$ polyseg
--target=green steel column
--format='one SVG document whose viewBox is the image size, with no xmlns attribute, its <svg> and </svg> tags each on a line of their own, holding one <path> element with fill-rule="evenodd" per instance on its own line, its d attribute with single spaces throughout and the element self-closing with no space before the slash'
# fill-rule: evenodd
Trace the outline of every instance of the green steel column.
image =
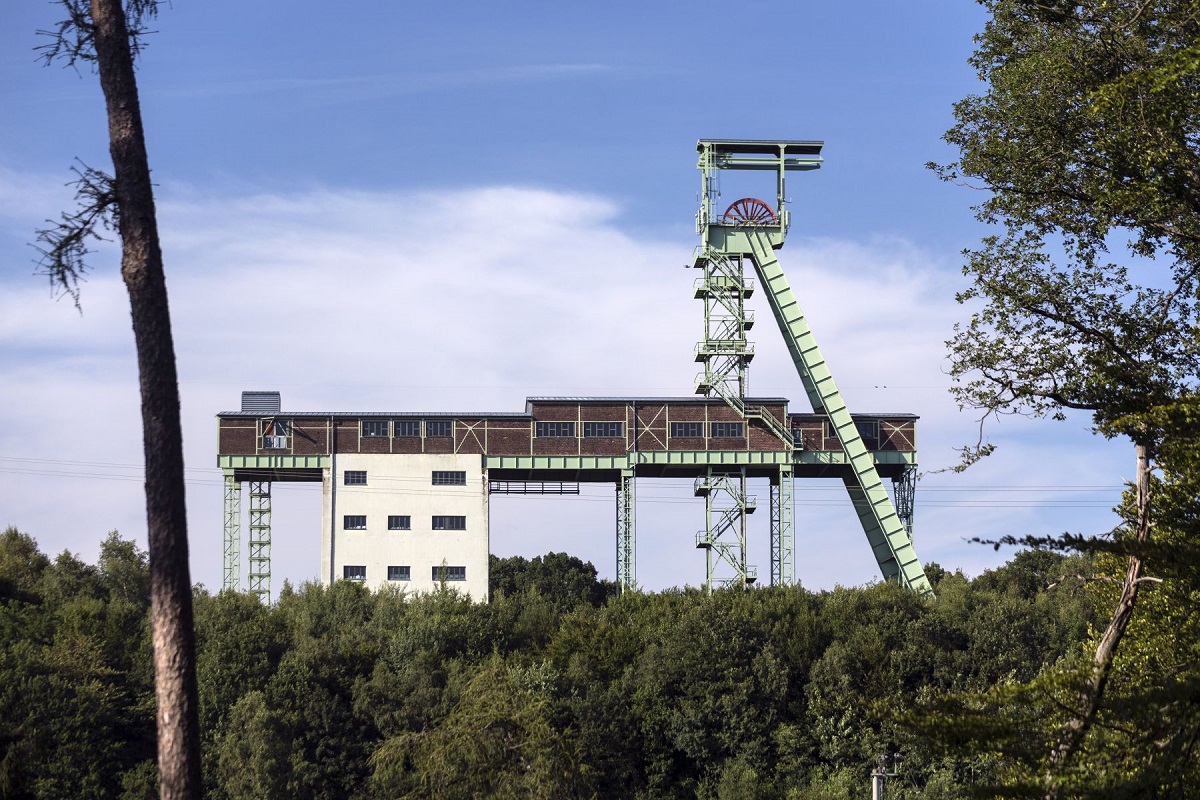
<svg viewBox="0 0 1200 800">
<path fill-rule="evenodd" d="M 695 481 L 695 494 L 706 498 L 706 529 L 696 533 L 696 547 L 706 551 L 706 591 L 711 594 L 714 588 L 746 588 L 756 580 L 757 573 L 754 567 L 746 565 L 746 540 L 747 516 L 756 509 L 755 498 L 747 496 L 745 467 L 735 473 L 717 472 L 710 468 L 705 475 Z"/>
<path fill-rule="evenodd" d="M 251 481 L 250 486 L 248 578 L 249 586 L 248 591 L 271 603 L 271 483 L 267 481 Z"/>
<path fill-rule="evenodd" d="M 635 476 L 633 470 L 623 470 L 616 486 L 616 506 L 617 550 L 616 579 L 621 592 L 634 589 L 636 585 L 635 558 Z"/>
<path fill-rule="evenodd" d="M 747 230 L 744 234 L 755 263 L 756 269 L 795 365 L 816 412 L 827 414 L 852 468 L 843 479 L 884 578 L 896 581 L 923 594 L 931 593 L 932 589 L 912 545 L 910 536 L 894 507 L 878 475 L 872 454 L 868 452 L 846 406 L 777 259 L 768 232 Z"/>
<path fill-rule="evenodd" d="M 771 488 L 771 586 L 788 586 L 794 584 L 794 515 L 793 470 L 791 465 L 780 466 L 778 477 L 772 479 Z"/>
<path fill-rule="evenodd" d="M 241 506 L 242 489 L 241 483 L 237 481 L 232 470 L 224 470 L 224 542 L 222 590 L 240 591 Z"/>
</svg>

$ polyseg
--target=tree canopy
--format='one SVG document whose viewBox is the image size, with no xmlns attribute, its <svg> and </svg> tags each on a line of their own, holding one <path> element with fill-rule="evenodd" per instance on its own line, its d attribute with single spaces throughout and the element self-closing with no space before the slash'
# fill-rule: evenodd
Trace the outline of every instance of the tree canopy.
<svg viewBox="0 0 1200 800">
<path fill-rule="evenodd" d="M 1071 669 L 1051 670 L 1026 685 L 959 699 L 959 733 L 994 757 L 1004 742 L 1025 754 L 1004 780 L 1012 793 L 1050 798 L 1185 787 L 1193 770 L 1189 742 L 1196 740 L 1195 697 L 1189 683 L 1173 681 L 1158 654 L 1170 653 L 1174 670 L 1197 671 L 1195 650 L 1177 647 L 1163 621 L 1194 615 L 1195 566 L 1200 563 L 1194 462 L 1186 454 L 1199 440 L 1196 412 L 1200 341 L 1195 332 L 1200 301 L 1200 5 L 1195 2 L 1065 2 L 1061 0 L 983 0 L 990 17 L 971 62 L 988 88 L 959 102 L 946 140 L 961 151 L 957 162 L 934 167 L 944 179 L 984 189 L 977 219 L 1001 229 L 964 254 L 970 286 L 958 296 L 973 312 L 948 344 L 959 403 L 991 414 L 1016 413 L 1062 418 L 1073 409 L 1088 413 L 1097 433 L 1127 437 L 1135 447 L 1135 478 L 1122 506 L 1124 521 L 1111 538 L 1039 534 L 1015 539 L 1040 546 L 1103 553 L 1100 576 L 1082 576 L 1112 614 L 1090 643 L 1091 657 Z M 983 437 L 965 451 L 965 465 L 991 452 Z M 974 726 L 983 738 L 964 732 L 987 709 L 1006 721 Z"/>
<path fill-rule="evenodd" d="M 969 253 L 964 272 L 973 282 L 959 299 L 979 308 L 951 342 L 954 374 L 965 379 L 958 390 L 960 401 L 991 412 L 1057 413 L 1064 409 L 1088 410 L 1102 431 L 1139 434 L 1130 416 L 1170 401 L 1195 385 L 1200 345 L 1193 333 L 1200 293 L 1200 12 L 1195 3 L 1077 3 L 1046 0 L 986 0 L 991 16 L 971 60 L 988 90 L 958 102 L 947 141 L 961 151 L 957 162 L 934 167 L 944 179 L 983 188 L 986 197 L 976 208 L 979 220 L 1003 228 Z"/>
<path fill-rule="evenodd" d="M 897 721 L 924 696 L 1025 680 L 1077 653 L 1093 617 L 1089 596 L 1045 588 L 1064 574 L 1090 569 L 1081 558 L 1026 551 L 1006 566 L 972 579 L 938 571 L 936 604 L 889 584 L 814 593 L 799 587 L 705 593 L 688 590 L 564 602 L 555 582 L 532 581 L 480 605 L 449 591 L 412 597 L 388 591 L 372 593 L 353 582 L 285 588 L 271 607 L 244 593 L 195 594 L 204 790 L 212 798 L 410 798 L 539 797 L 622 798 L 820 798 L 850 800 L 867 792 L 869 771 L 882 753 L 900 752 L 905 766 L 889 787 L 889 798 L 964 798 L 997 768 L 983 757 L 940 752 Z M 146 798 L 155 796 L 154 723 L 146 553 L 113 534 L 94 567 L 67 553 L 50 560 L 29 536 L 9 529 L 0 536 L 0 796 L 15 798 Z M 559 554 L 546 561 L 595 576 L 593 566 Z"/>
</svg>

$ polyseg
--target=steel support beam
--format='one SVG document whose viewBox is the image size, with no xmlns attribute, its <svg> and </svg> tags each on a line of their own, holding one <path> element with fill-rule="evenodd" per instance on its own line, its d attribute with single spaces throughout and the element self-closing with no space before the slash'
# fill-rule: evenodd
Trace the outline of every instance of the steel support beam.
<svg viewBox="0 0 1200 800">
<path fill-rule="evenodd" d="M 776 257 L 770 236 L 765 232 L 749 230 L 742 233 L 745 248 L 751 252 L 756 269 L 797 370 L 816 412 L 827 414 L 851 466 L 843 480 L 884 578 L 910 588 L 921 594 L 932 594 L 932 588 L 912 545 L 911 539 L 881 481 L 872 456 L 867 449 Z"/>
<path fill-rule="evenodd" d="M 757 580 L 757 569 L 747 564 L 746 555 L 747 516 L 757 508 L 755 498 L 748 496 L 746 489 L 746 469 L 731 473 L 711 470 L 695 480 L 695 495 L 704 497 L 706 502 L 706 528 L 696 533 L 696 547 L 706 551 L 706 576 L 705 589 L 710 595 L 715 588 L 747 588 Z"/>
<path fill-rule="evenodd" d="M 635 476 L 633 470 L 624 470 L 616 485 L 616 547 L 617 551 L 616 576 L 618 586 L 621 592 L 634 589 L 636 585 L 635 556 L 635 507 L 636 503 Z"/>
<path fill-rule="evenodd" d="M 241 513 L 242 487 L 230 469 L 224 472 L 224 543 L 222 591 L 240 591 Z"/>
<path fill-rule="evenodd" d="M 794 584 L 794 512 L 793 473 L 791 467 L 781 467 L 777 478 L 772 479 L 770 488 L 771 516 L 771 586 L 788 586 Z"/>
<path fill-rule="evenodd" d="M 262 598 L 265 602 L 270 603 L 271 597 L 271 482 L 267 481 L 250 481 L 250 492 L 248 552 L 248 592 Z"/>
</svg>

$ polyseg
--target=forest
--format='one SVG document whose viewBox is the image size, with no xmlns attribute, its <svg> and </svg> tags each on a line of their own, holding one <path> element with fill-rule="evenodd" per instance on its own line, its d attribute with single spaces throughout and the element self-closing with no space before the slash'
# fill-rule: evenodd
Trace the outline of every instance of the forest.
<svg viewBox="0 0 1200 800">
<path fill-rule="evenodd" d="M 1091 589 L 1062 577 L 1087 573 L 1090 557 L 1024 550 L 1003 566 L 970 579 L 930 564 L 936 603 L 889 584 L 811 592 L 799 586 L 706 594 L 695 589 L 619 594 L 589 564 L 563 553 L 492 560 L 491 602 L 473 603 L 449 589 L 425 596 L 369 591 L 354 582 L 286 587 L 271 606 L 245 594 L 194 589 L 204 789 L 209 798 L 764 798 L 848 798 L 869 796 L 871 770 L 888 757 L 887 797 L 964 798 L 994 782 L 1005 768 L 1003 754 L 983 753 L 913 727 L 911 714 L 936 697 L 968 696 L 1032 681 L 1049 666 L 1083 660 L 1096 599 Z M 148 555 L 114 531 L 103 541 L 95 566 L 68 552 L 49 558 L 31 537 L 11 527 L 0 536 L 0 796 L 7 798 L 148 798 L 157 796 Z"/>
</svg>

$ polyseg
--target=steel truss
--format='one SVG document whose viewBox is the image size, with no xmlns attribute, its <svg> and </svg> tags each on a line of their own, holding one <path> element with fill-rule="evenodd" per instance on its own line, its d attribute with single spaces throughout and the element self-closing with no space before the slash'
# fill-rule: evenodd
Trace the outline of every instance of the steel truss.
<svg viewBox="0 0 1200 800">
<path fill-rule="evenodd" d="M 740 256 L 729 258 L 714 254 L 702 262 L 703 277 L 696 281 L 694 296 L 704 302 L 704 339 L 695 346 L 695 360 L 704 365 L 704 372 L 696 379 L 696 393 L 712 396 L 744 398 L 747 390 L 747 367 L 754 356 L 753 345 L 746 340 L 746 333 L 753 325 L 753 316 L 745 311 L 745 300 L 753 294 L 753 282 L 745 277 Z"/>
<path fill-rule="evenodd" d="M 893 478 L 893 493 L 897 513 L 909 535 L 911 541 L 913 535 L 913 529 L 915 506 L 915 495 L 917 475 L 917 466 L 908 464 L 900 474 Z"/>
<path fill-rule="evenodd" d="M 791 465 L 780 467 L 778 476 L 771 479 L 770 490 L 771 539 L 771 586 L 789 586 L 795 582 L 794 563 L 794 514 L 793 471 Z"/>
<path fill-rule="evenodd" d="M 224 541 L 222 591 L 240 591 L 241 511 L 242 487 L 230 470 L 224 473 Z"/>
<path fill-rule="evenodd" d="M 617 583 L 622 592 L 636 588 L 635 553 L 635 511 L 636 499 L 634 470 L 623 470 L 616 486 L 616 511 L 617 555 L 616 573 Z"/>
<path fill-rule="evenodd" d="M 696 547 L 706 551 L 706 590 L 709 594 L 716 588 L 747 588 L 757 580 L 757 569 L 746 564 L 746 545 L 747 517 L 756 510 L 756 499 L 747 495 L 745 468 L 735 472 L 718 472 L 710 468 L 707 474 L 696 479 L 694 487 L 695 495 L 704 497 L 706 502 L 706 528 L 696 533 Z"/>
<path fill-rule="evenodd" d="M 249 593 L 259 596 L 268 604 L 271 600 L 271 483 L 267 481 L 250 481 L 249 535 L 248 542 L 248 569 Z"/>
</svg>

